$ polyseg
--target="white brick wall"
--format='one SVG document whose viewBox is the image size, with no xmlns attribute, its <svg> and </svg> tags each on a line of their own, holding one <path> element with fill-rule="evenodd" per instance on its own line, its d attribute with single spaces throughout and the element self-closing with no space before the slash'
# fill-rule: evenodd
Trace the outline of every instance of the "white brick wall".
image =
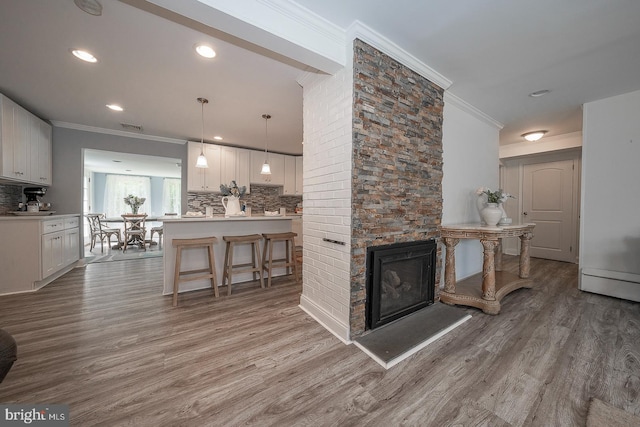
<svg viewBox="0 0 640 427">
<path fill-rule="evenodd" d="M 341 339 L 349 342 L 350 269 L 351 209 L 352 128 L 353 80 L 352 69 L 350 65 L 332 76 L 316 76 L 303 82 L 304 162 L 303 167 L 304 171 L 303 184 L 304 188 L 303 213 L 304 259 L 303 289 L 300 306 Z M 323 241 L 324 238 L 345 242 L 344 246 Z"/>
</svg>

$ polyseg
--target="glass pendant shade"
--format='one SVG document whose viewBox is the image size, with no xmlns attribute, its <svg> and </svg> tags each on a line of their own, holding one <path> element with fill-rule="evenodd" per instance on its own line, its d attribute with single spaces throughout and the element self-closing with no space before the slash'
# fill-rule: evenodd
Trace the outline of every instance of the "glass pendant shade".
<svg viewBox="0 0 640 427">
<path fill-rule="evenodd" d="M 261 174 L 264 175 L 271 175 L 270 165 L 265 161 L 266 162 L 262 165 Z"/>
<path fill-rule="evenodd" d="M 197 159 L 196 166 L 198 168 L 208 168 L 208 163 L 206 158 L 203 152 L 201 152 Z"/>
<path fill-rule="evenodd" d="M 201 103 L 202 119 L 202 123 L 201 152 L 197 159 L 196 164 L 196 168 L 208 168 L 208 162 L 206 157 L 204 154 L 204 104 L 208 103 L 208 100 L 205 98 L 197 98 L 197 102 Z"/>
</svg>

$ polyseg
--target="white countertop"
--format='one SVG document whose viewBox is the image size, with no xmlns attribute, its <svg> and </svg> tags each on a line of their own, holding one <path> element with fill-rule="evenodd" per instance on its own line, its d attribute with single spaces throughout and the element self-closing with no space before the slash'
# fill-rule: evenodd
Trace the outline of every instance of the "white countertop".
<svg viewBox="0 0 640 427">
<path fill-rule="evenodd" d="M 0 215 L 0 221 L 23 220 L 37 220 L 35 221 L 44 220 L 59 219 L 63 218 L 72 217 L 77 217 L 81 214 L 46 214 L 46 211 L 42 211 L 42 213 L 38 215 L 15 215 L 11 214 L 5 215 Z"/>
<path fill-rule="evenodd" d="M 194 216 L 168 217 L 162 217 L 161 220 L 166 223 L 177 222 L 211 222 L 234 221 L 264 221 L 291 220 L 299 217 L 294 215 L 276 216 L 253 215 L 251 216 L 235 216 L 227 217 L 221 215 L 212 217 L 200 216 L 202 217 Z"/>
</svg>

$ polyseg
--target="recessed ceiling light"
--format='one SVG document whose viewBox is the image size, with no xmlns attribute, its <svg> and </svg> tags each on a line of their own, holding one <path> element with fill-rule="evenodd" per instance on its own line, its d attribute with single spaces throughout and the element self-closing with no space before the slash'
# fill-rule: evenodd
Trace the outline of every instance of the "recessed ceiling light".
<svg viewBox="0 0 640 427">
<path fill-rule="evenodd" d="M 71 53 L 77 58 L 86 62 L 95 63 L 97 62 L 97 58 L 89 52 L 83 50 L 77 49 L 71 49 Z"/>
<path fill-rule="evenodd" d="M 197 44 L 195 47 L 196 52 L 203 57 L 208 58 L 213 58 L 216 56 L 216 52 L 214 51 L 212 47 L 205 44 Z"/>
<path fill-rule="evenodd" d="M 531 97 L 540 97 L 550 93 L 550 90 L 546 89 L 542 90 L 540 90 L 533 92 L 528 95 Z"/>
<path fill-rule="evenodd" d="M 116 111 L 121 112 L 125 110 L 120 106 L 116 104 L 107 104 L 106 107 L 114 111 Z"/>
<path fill-rule="evenodd" d="M 213 138 L 216 140 L 221 140 L 224 139 L 220 136 L 214 136 Z"/>
<path fill-rule="evenodd" d="M 547 132 L 546 130 L 537 130 L 539 131 L 534 131 L 525 133 L 521 135 L 523 137 L 528 141 L 534 142 L 542 138 Z"/>
</svg>

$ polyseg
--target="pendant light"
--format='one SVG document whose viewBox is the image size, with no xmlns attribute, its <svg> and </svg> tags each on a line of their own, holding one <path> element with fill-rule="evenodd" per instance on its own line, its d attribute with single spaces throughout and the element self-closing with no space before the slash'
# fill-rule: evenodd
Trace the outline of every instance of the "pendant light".
<svg viewBox="0 0 640 427">
<path fill-rule="evenodd" d="M 208 99 L 200 97 L 196 100 L 201 103 L 202 117 L 202 127 L 201 148 L 201 152 L 197 159 L 196 166 L 198 168 L 208 168 L 208 163 L 206 158 L 204 154 L 204 104 L 208 103 Z"/>
<path fill-rule="evenodd" d="M 271 117 L 271 115 L 267 114 L 263 114 L 262 117 L 265 121 L 265 160 L 263 166 L 262 164 L 261 174 L 264 175 L 271 175 L 270 164 L 269 166 L 268 159 L 267 147 L 268 133 L 268 124 L 267 126 L 268 121 Z"/>
</svg>

